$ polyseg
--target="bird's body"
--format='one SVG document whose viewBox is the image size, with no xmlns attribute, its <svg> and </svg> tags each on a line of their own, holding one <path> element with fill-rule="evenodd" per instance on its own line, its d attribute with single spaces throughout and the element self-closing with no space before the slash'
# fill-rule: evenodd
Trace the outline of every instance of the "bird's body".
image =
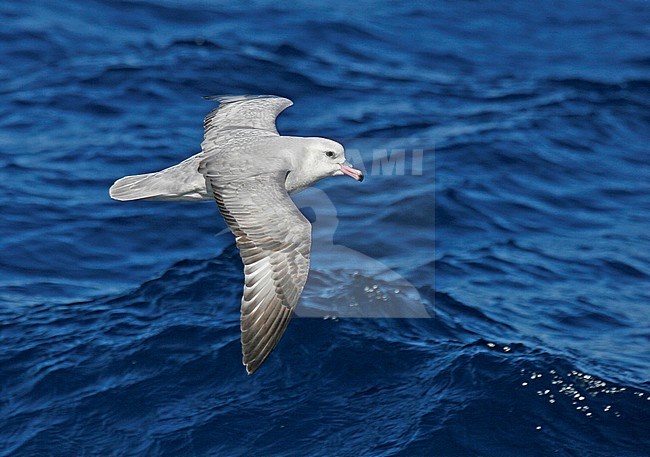
<svg viewBox="0 0 650 457">
<path fill-rule="evenodd" d="M 216 98 L 221 104 L 204 119 L 204 139 L 201 152 L 170 168 L 154 173 L 126 177 L 117 181 L 110 189 L 111 197 L 118 200 L 152 200 L 187 201 L 216 200 L 219 210 L 236 239 L 244 265 L 245 281 L 241 307 L 243 361 L 249 374 L 255 371 L 273 349 L 284 332 L 307 279 L 311 244 L 311 226 L 289 198 L 289 193 L 299 191 L 328 176 L 347 174 L 361 182 L 363 175 L 345 162 L 343 147 L 334 141 L 323 138 L 308 138 L 280 136 L 275 127 L 275 117 L 293 103 L 288 99 L 270 96 L 236 96 Z"/>
</svg>

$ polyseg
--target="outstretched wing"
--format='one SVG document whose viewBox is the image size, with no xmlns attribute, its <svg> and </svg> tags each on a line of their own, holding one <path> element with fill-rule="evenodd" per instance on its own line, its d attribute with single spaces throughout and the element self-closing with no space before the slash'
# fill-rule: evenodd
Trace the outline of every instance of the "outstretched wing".
<svg viewBox="0 0 650 457">
<path fill-rule="evenodd" d="M 243 362 L 249 375 L 256 370 L 278 343 L 286 328 L 308 277 L 311 240 L 311 225 L 292 202 L 284 186 L 284 175 L 280 173 L 269 173 L 223 184 L 207 176 L 220 211 L 236 239 L 244 265 L 245 282 L 241 304 L 241 322 Z"/>
<path fill-rule="evenodd" d="M 285 109 L 293 104 L 291 100 L 281 97 L 266 95 L 259 95 L 253 96 L 246 95 L 242 96 L 220 96 L 204 97 L 209 100 L 215 100 L 219 102 L 219 106 L 210 112 L 204 119 L 204 140 L 202 144 L 202 151 L 209 151 L 215 142 L 219 142 L 224 135 L 232 135 L 234 130 L 246 130 L 245 135 L 250 136 L 255 133 L 259 135 L 278 135 L 275 123 L 276 117 Z"/>
</svg>

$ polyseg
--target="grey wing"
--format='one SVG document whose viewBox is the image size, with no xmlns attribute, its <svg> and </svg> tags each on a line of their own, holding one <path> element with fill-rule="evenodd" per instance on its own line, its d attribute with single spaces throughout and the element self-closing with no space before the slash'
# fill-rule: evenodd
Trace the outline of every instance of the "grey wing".
<svg viewBox="0 0 650 457">
<path fill-rule="evenodd" d="M 255 136 L 277 136 L 278 132 L 275 123 L 277 116 L 285 109 L 293 104 L 291 100 L 275 96 L 263 95 L 249 96 L 222 96 L 204 97 L 209 100 L 215 100 L 219 102 L 219 106 L 210 112 L 204 119 L 204 140 L 202 144 L 203 151 L 209 150 L 217 143 L 221 143 L 224 136 L 233 136 L 241 138 Z"/>
<path fill-rule="evenodd" d="M 214 195 L 220 211 L 234 235 L 244 264 L 245 282 L 241 304 L 241 334 L 243 361 L 249 374 L 253 373 L 267 357 L 277 344 L 285 331 L 306 282 L 309 270 L 311 239 L 311 225 L 295 206 L 284 187 L 284 176 L 280 174 L 265 174 L 226 184 L 218 184 L 208 175 Z"/>
</svg>

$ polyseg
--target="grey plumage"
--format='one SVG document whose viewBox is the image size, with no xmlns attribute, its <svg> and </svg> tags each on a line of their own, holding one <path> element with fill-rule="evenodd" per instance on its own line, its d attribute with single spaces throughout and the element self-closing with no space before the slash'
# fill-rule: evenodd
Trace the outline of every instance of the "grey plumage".
<svg viewBox="0 0 650 457">
<path fill-rule="evenodd" d="M 244 265 L 245 281 L 241 303 L 241 334 L 243 361 L 249 374 L 254 372 L 268 356 L 282 337 L 303 290 L 309 271 L 311 239 L 311 226 L 289 197 L 289 193 L 298 191 L 327 176 L 347 174 L 360 181 L 364 176 L 345 162 L 343 147 L 336 142 L 322 138 L 306 138 L 279 136 L 275 124 L 276 116 L 293 103 L 288 99 L 272 96 L 223 96 L 208 98 L 221 103 L 204 118 L 204 139 L 201 145 L 202 152 L 160 172 L 125 177 L 117 181 L 110 189 L 111 197 L 118 200 L 215 200 L 221 214 L 235 237 Z"/>
<path fill-rule="evenodd" d="M 245 282 L 241 306 L 241 322 L 243 361 L 249 373 L 255 371 L 276 345 L 284 332 L 308 277 L 311 240 L 311 226 L 290 199 L 284 185 L 284 176 L 280 173 L 270 173 L 224 184 L 212 183 L 212 189 L 220 211 L 234 235 L 244 264 Z"/>
</svg>

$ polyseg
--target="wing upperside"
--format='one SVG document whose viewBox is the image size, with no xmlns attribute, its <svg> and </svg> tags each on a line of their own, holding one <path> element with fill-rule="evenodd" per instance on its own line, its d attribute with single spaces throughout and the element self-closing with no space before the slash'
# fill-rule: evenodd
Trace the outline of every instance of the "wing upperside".
<svg viewBox="0 0 650 457">
<path fill-rule="evenodd" d="M 213 180 L 212 187 L 219 210 L 236 238 L 244 266 L 245 281 L 241 303 L 241 321 L 243 362 L 249 374 L 253 373 L 268 356 L 281 339 L 300 297 L 308 276 L 311 241 L 311 225 L 294 204 L 285 189 L 281 174 L 269 174 L 220 185 Z"/>
</svg>

